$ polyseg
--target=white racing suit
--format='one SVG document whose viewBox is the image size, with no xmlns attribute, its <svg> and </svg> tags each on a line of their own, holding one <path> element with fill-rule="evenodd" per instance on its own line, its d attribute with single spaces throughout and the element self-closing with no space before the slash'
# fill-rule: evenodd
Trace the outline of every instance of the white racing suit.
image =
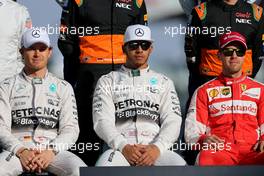
<svg viewBox="0 0 264 176">
<path fill-rule="evenodd" d="M 19 51 L 21 40 L 22 33 L 29 28 L 31 28 L 32 24 L 30 16 L 25 6 L 23 6 L 17 3 L 12 0 L 0 0 L 0 23 L 1 21 L 0 30 L 0 66 L 1 64 L 0 71 L 0 81 L 19 73 L 22 69 L 24 65 L 22 61 L 22 58 Z"/>
<path fill-rule="evenodd" d="M 53 162 L 48 166 L 47 170 L 57 175 L 79 175 L 79 166 L 86 166 L 81 159 L 66 150 L 74 144 L 78 137 L 79 132 L 78 121 L 75 98 L 72 88 L 66 81 L 59 79 L 48 73 L 46 75 L 43 79 L 29 77 L 22 71 L 21 73 L 14 76 L 3 81 L 0 85 L 0 142 L 4 150 L 4 152 L 0 154 L 0 175 L 17 175 L 21 173 L 22 169 L 19 158 L 15 154 L 21 147 L 38 149 L 40 150 L 49 148 L 54 150 L 57 154 Z"/>
<path fill-rule="evenodd" d="M 148 68 L 140 70 L 131 70 L 123 66 L 119 71 L 114 71 L 101 77 L 98 82 L 95 90 L 93 102 L 93 114 L 94 128 L 99 137 L 105 141 L 111 149 L 102 154 L 96 165 L 99 166 L 106 166 L 129 165 L 121 153 L 124 146 L 128 144 L 144 144 L 142 145 L 152 144 L 156 145 L 160 151 L 160 156 L 154 165 L 185 165 L 185 161 L 177 154 L 169 150 L 169 149 L 177 139 L 179 135 L 182 120 L 181 116 L 179 100 L 172 81 L 166 77 L 153 71 Z M 171 156 L 169 158 L 165 157 L 169 155 Z"/>
</svg>

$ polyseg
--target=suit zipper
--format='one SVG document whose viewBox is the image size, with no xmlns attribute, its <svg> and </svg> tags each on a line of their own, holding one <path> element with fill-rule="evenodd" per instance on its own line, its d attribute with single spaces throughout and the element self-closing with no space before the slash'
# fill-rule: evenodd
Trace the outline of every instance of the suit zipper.
<svg viewBox="0 0 264 176">
<path fill-rule="evenodd" d="M 137 122 L 137 110 L 136 103 L 135 104 L 134 108 L 135 110 L 135 116 L 133 117 L 133 121 L 135 125 L 136 140 L 136 143 L 138 143 L 138 137 Z M 135 93 L 134 90 L 135 92 L 135 76 L 133 76 L 133 97 L 135 101 L 136 102 Z"/>
<path fill-rule="evenodd" d="M 32 137 L 32 141 L 36 144 L 39 143 L 35 140 L 34 135 L 35 137 L 35 132 L 39 124 L 38 117 L 37 119 L 36 112 L 35 102 L 36 94 L 36 86 L 34 82 L 34 78 L 33 77 L 32 82 L 33 94 L 32 98 L 32 102 L 33 116 L 37 122 L 37 124 L 34 124 L 33 129 Z"/>
</svg>

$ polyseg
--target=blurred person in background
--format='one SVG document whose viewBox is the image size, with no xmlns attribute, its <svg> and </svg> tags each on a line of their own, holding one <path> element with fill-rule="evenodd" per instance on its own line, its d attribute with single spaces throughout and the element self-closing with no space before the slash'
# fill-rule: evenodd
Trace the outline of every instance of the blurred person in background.
<svg viewBox="0 0 264 176">
<path fill-rule="evenodd" d="M 194 7 L 204 2 L 207 2 L 211 0 L 179 0 L 180 3 L 182 8 L 183 8 L 184 12 L 187 16 L 190 21 L 191 19 L 191 13 Z M 247 2 L 252 4 L 253 3 L 257 4 L 261 6 L 260 3 L 261 5 L 262 0 L 247 0 Z"/>
<path fill-rule="evenodd" d="M 155 72 L 150 69 L 148 65 L 148 60 L 153 48 L 150 28 L 143 25 L 132 25 L 127 28 L 125 34 L 123 50 L 127 57 L 127 61 L 118 71 L 114 71 L 101 77 L 98 82 L 95 90 L 93 104 L 93 112 L 94 128 L 96 132 L 108 145 L 111 149 L 104 152 L 97 162 L 95 166 L 147 166 L 156 165 L 160 166 L 177 165 L 186 165 L 186 162 L 177 153 L 168 150 L 178 138 L 180 131 L 182 119 L 179 100 L 172 81 L 163 75 Z"/>
<path fill-rule="evenodd" d="M 264 85 L 247 76 L 243 69 L 242 65 L 246 59 L 246 54 L 247 46 L 245 37 L 236 31 L 220 36 L 218 56 L 222 63 L 222 73 L 216 78 L 199 87 L 195 92 L 192 98 L 188 112 L 186 121 L 185 136 L 186 141 L 191 145 L 201 146 L 196 149 L 201 149 L 196 161 L 198 165 L 257 165 L 264 164 Z"/>
<path fill-rule="evenodd" d="M 56 0 L 63 8 L 61 20 L 61 33 L 58 41 L 58 45 L 64 57 L 64 79 L 71 83 L 75 90 L 78 109 L 80 129 L 80 136 L 78 142 L 91 146 L 83 153 L 76 153 L 89 165 L 94 165 L 101 151 L 102 147 L 101 145 L 102 141 L 97 136 L 93 129 L 92 114 L 92 103 L 94 88 L 98 80 L 102 75 L 106 74 L 115 69 L 120 68 L 121 64 L 125 64 L 126 58 L 122 51 L 123 37 L 126 27 L 132 24 L 147 24 L 147 13 L 144 0 L 115 0 L 111 1 L 101 0 Z"/>
<path fill-rule="evenodd" d="M 0 0 L 0 19 L 1 23 L 0 28 L 0 66 L 1 64 L 0 71 L 0 82 L 6 78 L 10 77 L 20 72 L 24 65 L 21 56 L 19 52 L 21 37 L 23 32 L 30 28 L 31 28 L 32 24 L 30 16 L 26 7 L 23 6 L 12 0 Z"/>
<path fill-rule="evenodd" d="M 205 0 L 179 0 L 180 3 L 183 9 L 185 14 L 187 15 L 188 19 L 189 22 L 191 19 L 191 13 L 193 8 L 198 5 L 201 4 L 201 3 L 207 1 Z"/>
<path fill-rule="evenodd" d="M 254 3 L 261 6 L 262 7 L 264 7 L 260 5 L 262 4 L 263 0 L 247 0 L 247 2 L 252 4 L 253 3 Z"/>
<path fill-rule="evenodd" d="M 3 146 L 4 151 L 0 155 L 0 171 L 1 175 L 12 175 L 16 176 L 20 174 L 24 171 L 33 172 L 38 172 L 47 171 L 57 175 L 78 176 L 80 167 L 86 167 L 85 163 L 78 157 L 67 150 L 76 142 L 79 134 L 79 130 L 76 103 L 73 90 L 70 84 L 65 81 L 55 77 L 47 69 L 47 64 L 52 52 L 49 37 L 46 31 L 32 29 L 25 32 L 22 36 L 22 42 L 20 51 L 24 60 L 25 65 L 23 70 L 18 74 L 10 78 L 4 80 L 0 85 L 0 141 Z"/>
<path fill-rule="evenodd" d="M 263 8 L 264 8 L 264 1 L 262 0 L 258 0 L 260 1 L 259 5 Z"/>
</svg>

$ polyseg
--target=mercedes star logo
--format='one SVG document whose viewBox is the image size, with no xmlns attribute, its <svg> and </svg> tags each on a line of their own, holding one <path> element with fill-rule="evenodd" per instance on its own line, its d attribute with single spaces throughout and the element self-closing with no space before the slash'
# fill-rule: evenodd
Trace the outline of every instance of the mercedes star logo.
<svg viewBox="0 0 264 176">
<path fill-rule="evenodd" d="M 32 32 L 32 36 L 35 38 L 39 38 L 40 36 L 40 30 L 33 30 Z"/>
<path fill-rule="evenodd" d="M 144 33 L 143 29 L 139 28 L 138 27 L 135 31 L 136 36 L 141 37 L 145 34 Z"/>
</svg>

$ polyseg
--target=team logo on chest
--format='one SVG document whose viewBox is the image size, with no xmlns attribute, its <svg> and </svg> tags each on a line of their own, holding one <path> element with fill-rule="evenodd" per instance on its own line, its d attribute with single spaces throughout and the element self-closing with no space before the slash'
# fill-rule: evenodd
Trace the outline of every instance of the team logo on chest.
<svg viewBox="0 0 264 176">
<path fill-rule="evenodd" d="M 150 79 L 150 84 L 153 85 L 157 85 L 158 81 L 156 77 L 155 79 L 154 77 Z"/>
<path fill-rule="evenodd" d="M 246 91 L 247 87 L 247 85 L 243 84 L 240 85 L 242 92 Z"/>
<path fill-rule="evenodd" d="M 215 99 L 224 98 L 231 98 L 232 96 L 231 87 L 229 86 L 217 86 L 219 87 L 209 88 L 208 87 L 207 91 L 209 102 L 210 102 Z"/>
<path fill-rule="evenodd" d="M 228 88 L 224 88 L 221 90 L 221 94 L 225 96 L 228 96 L 231 92 L 230 87 L 226 87 Z"/>
<path fill-rule="evenodd" d="M 132 7 L 131 3 L 132 5 L 132 0 L 117 0 L 117 2 L 115 4 L 117 8 L 121 8 L 129 10 L 132 10 L 131 5 Z"/>
<path fill-rule="evenodd" d="M 261 89 L 259 88 L 251 88 L 249 89 L 248 89 L 244 91 L 243 91 L 242 95 L 245 96 L 256 99 L 260 99 L 261 91 Z"/>
<path fill-rule="evenodd" d="M 219 91 L 217 89 L 213 89 L 209 91 L 209 97 L 214 98 L 218 96 L 219 95 Z"/>
<path fill-rule="evenodd" d="M 56 92 L 57 88 L 55 84 L 53 83 L 49 86 L 49 90 L 52 92 Z"/>
<path fill-rule="evenodd" d="M 15 89 L 17 93 L 21 93 L 25 90 L 26 86 L 27 85 L 21 84 L 17 84 L 19 85 L 16 85 Z"/>
<path fill-rule="evenodd" d="M 250 19 L 252 15 L 250 14 L 252 13 L 247 12 L 245 13 L 241 12 L 237 12 L 236 14 L 235 12 L 236 19 L 235 17 L 235 21 L 236 23 L 245 24 L 252 24 L 251 20 Z"/>
</svg>

